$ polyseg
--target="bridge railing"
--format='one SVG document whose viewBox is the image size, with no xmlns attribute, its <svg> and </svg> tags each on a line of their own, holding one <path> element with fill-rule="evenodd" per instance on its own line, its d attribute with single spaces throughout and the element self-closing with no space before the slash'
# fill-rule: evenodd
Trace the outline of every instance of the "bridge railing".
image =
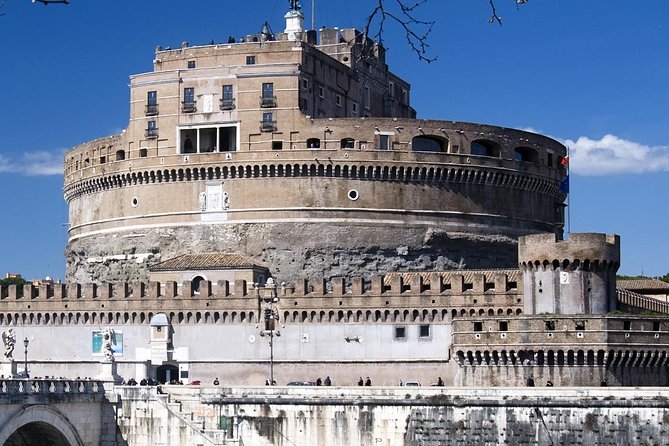
<svg viewBox="0 0 669 446">
<path fill-rule="evenodd" d="M 79 380 L 33 379 L 0 379 L 0 395 L 43 394 L 104 394 L 104 389 L 103 382 L 95 380 Z"/>
</svg>

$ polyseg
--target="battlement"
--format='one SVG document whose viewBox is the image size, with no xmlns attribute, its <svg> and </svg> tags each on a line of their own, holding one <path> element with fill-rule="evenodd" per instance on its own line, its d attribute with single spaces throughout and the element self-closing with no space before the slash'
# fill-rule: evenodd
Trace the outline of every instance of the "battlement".
<svg viewBox="0 0 669 446">
<path fill-rule="evenodd" d="M 555 234 L 539 234 L 520 237 L 518 244 L 520 266 L 524 269 L 545 269 L 549 268 L 566 270 L 589 269 L 611 269 L 616 271 L 620 264 L 620 236 L 613 234 L 589 233 L 572 233 L 569 240 L 559 240 Z"/>
</svg>

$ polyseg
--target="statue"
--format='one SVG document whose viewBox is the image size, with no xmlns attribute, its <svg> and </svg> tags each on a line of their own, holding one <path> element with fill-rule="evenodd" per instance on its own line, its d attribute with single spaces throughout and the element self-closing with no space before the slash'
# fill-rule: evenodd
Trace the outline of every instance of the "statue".
<svg viewBox="0 0 669 446">
<path fill-rule="evenodd" d="M 12 328 L 10 328 L 2 333 L 2 339 L 4 346 L 4 355 L 7 360 L 12 361 L 14 360 L 13 353 L 15 346 L 16 341 L 16 337 Z"/>
<path fill-rule="evenodd" d="M 101 350 L 104 355 L 106 360 L 111 361 L 113 360 L 113 346 L 115 343 L 115 333 L 113 329 L 108 327 L 101 331 L 103 339 Z"/>
<path fill-rule="evenodd" d="M 293 11 L 300 11 L 301 7 L 299 0 L 289 0 L 290 8 Z"/>
</svg>

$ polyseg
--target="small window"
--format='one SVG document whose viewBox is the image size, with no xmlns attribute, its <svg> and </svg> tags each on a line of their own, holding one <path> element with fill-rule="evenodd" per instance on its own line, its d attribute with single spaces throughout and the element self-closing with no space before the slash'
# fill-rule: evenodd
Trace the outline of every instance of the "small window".
<svg viewBox="0 0 669 446">
<path fill-rule="evenodd" d="M 148 149 L 144 148 L 141 148 L 139 151 L 139 156 L 143 158 L 148 156 Z"/>
<path fill-rule="evenodd" d="M 246 59 L 246 64 L 248 65 L 252 65 L 256 64 L 256 60 L 255 56 L 247 56 Z"/>
<path fill-rule="evenodd" d="M 545 330 L 550 331 L 554 331 L 556 326 L 556 321 L 552 320 L 549 320 L 545 321 Z"/>
<path fill-rule="evenodd" d="M 508 321 L 499 321 L 499 331 L 508 331 Z"/>
<path fill-rule="evenodd" d="M 272 150 L 282 150 L 282 141 L 273 141 L 272 144 Z"/>
<path fill-rule="evenodd" d="M 553 153 L 549 152 L 547 154 L 547 166 L 549 167 L 553 167 Z"/>
<path fill-rule="evenodd" d="M 220 102 L 220 110 L 231 110 L 235 108 L 235 102 L 233 85 L 222 85 L 222 96 Z"/>
<path fill-rule="evenodd" d="M 307 146 L 307 148 L 320 148 L 320 139 L 318 138 L 310 138 L 306 140 Z"/>
<path fill-rule="evenodd" d="M 342 98 L 341 95 L 336 95 L 336 104 L 337 106 L 341 106 L 342 102 Z"/>
<path fill-rule="evenodd" d="M 463 286 L 463 291 L 469 291 L 473 290 L 473 283 L 464 283 Z"/>
<path fill-rule="evenodd" d="M 398 326 L 394 327 L 394 329 L 395 333 L 394 334 L 395 339 L 402 339 L 406 338 L 406 327 L 402 326 Z"/>
<path fill-rule="evenodd" d="M 370 89 L 369 87 L 365 87 L 364 90 L 364 107 L 369 110 L 371 105 L 371 94 Z"/>
<path fill-rule="evenodd" d="M 586 328 L 586 321 L 575 321 L 575 330 L 580 331 L 584 331 Z"/>
<path fill-rule="evenodd" d="M 355 140 L 352 138 L 343 138 L 340 143 L 340 147 L 343 149 L 354 149 L 355 145 Z"/>
<path fill-rule="evenodd" d="M 146 114 L 147 116 L 156 115 L 158 114 L 157 95 L 157 91 L 148 91 L 147 94 Z"/>
<path fill-rule="evenodd" d="M 306 79 L 302 79 L 302 89 L 304 90 L 308 90 L 309 86 L 309 81 Z"/>
<path fill-rule="evenodd" d="M 474 322 L 474 330 L 475 332 L 479 332 L 483 331 L 483 326 L 482 322 Z"/>
<path fill-rule="evenodd" d="M 187 65 L 188 69 L 192 69 L 196 68 L 196 61 L 194 60 L 189 60 L 187 63 Z"/>
<path fill-rule="evenodd" d="M 626 319 L 623 323 L 623 329 L 627 331 L 631 330 L 631 321 L 627 320 Z"/>
<path fill-rule="evenodd" d="M 358 104 L 354 102 L 353 104 L 352 102 L 352 113 L 355 115 L 359 114 L 358 113 Z"/>
<path fill-rule="evenodd" d="M 430 325 L 420 325 L 419 330 L 419 335 L 421 338 L 425 338 L 430 337 Z"/>
<path fill-rule="evenodd" d="M 660 331 L 660 329 L 661 325 L 659 321 L 653 321 L 653 331 Z"/>
<path fill-rule="evenodd" d="M 185 87 L 184 90 L 184 97 L 182 105 L 182 111 L 188 113 L 196 111 L 196 103 L 195 98 L 194 87 Z"/>
<path fill-rule="evenodd" d="M 158 137 L 158 133 L 157 122 L 154 120 L 149 120 L 147 123 L 146 135 L 145 136 L 150 139 Z"/>
<path fill-rule="evenodd" d="M 106 156 L 100 156 L 99 163 L 101 164 L 105 164 L 106 162 Z"/>
<path fill-rule="evenodd" d="M 118 161 L 125 160 L 125 151 L 123 150 L 118 150 L 116 153 L 116 161 Z"/>
<path fill-rule="evenodd" d="M 383 135 L 379 135 L 379 149 L 382 150 L 388 150 L 389 148 L 389 135 L 385 135 L 381 134 Z"/>
<path fill-rule="evenodd" d="M 323 99 L 325 96 L 325 91 L 324 87 L 320 86 L 319 87 L 319 98 Z"/>
</svg>

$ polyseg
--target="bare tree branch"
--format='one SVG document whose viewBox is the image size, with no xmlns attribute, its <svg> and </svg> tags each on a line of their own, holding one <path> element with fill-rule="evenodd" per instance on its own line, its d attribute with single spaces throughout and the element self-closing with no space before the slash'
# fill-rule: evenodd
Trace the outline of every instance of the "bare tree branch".
<svg viewBox="0 0 669 446">
<path fill-rule="evenodd" d="M 405 35 L 408 44 L 419 59 L 429 63 L 438 59 L 428 55 L 428 38 L 436 21 L 421 20 L 414 15 L 417 8 L 425 3 L 429 0 L 421 0 L 413 4 L 406 3 L 406 0 L 394 0 L 399 9 L 394 10 L 386 7 L 388 0 L 379 0 L 376 6 L 368 17 L 363 31 L 363 35 L 371 38 L 381 44 L 383 43 L 383 34 L 385 29 L 386 21 L 390 21 L 401 27 Z M 370 37 L 370 31 L 376 22 L 377 31 Z"/>
</svg>

